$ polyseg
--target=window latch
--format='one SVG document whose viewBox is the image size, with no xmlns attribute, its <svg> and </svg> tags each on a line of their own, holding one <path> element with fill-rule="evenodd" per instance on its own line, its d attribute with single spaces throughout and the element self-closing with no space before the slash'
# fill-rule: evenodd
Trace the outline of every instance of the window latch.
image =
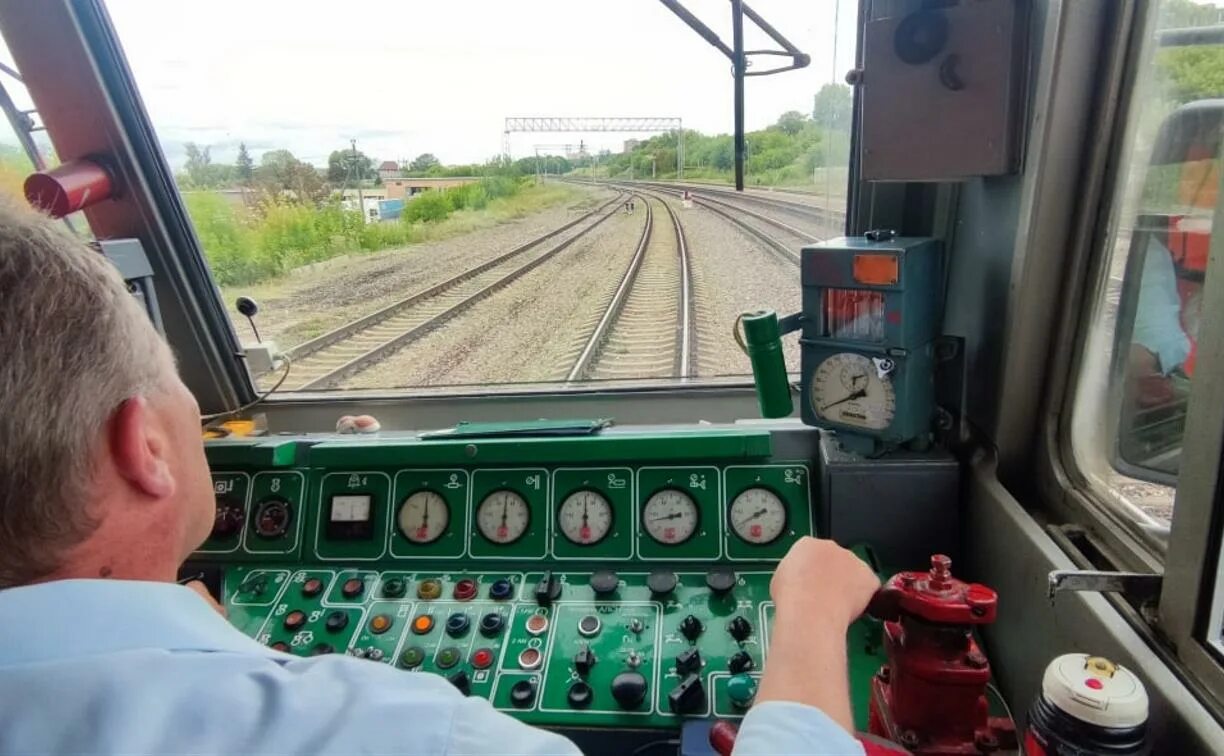
<svg viewBox="0 0 1224 756">
<path fill-rule="evenodd" d="M 1079 592 L 1103 592 L 1120 593 L 1137 606 L 1141 606 L 1154 602 L 1159 598 L 1164 575 L 1149 573 L 1088 570 L 1056 570 L 1050 572 L 1048 578 L 1048 598 L 1053 601 L 1057 593 L 1070 591 Z"/>
</svg>

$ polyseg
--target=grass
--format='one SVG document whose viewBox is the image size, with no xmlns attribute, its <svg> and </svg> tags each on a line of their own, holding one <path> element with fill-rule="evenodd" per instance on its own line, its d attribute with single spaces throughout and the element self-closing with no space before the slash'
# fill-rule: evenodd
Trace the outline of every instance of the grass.
<svg viewBox="0 0 1224 756">
<path fill-rule="evenodd" d="M 450 212 L 440 221 L 392 222 L 368 225 L 389 227 L 396 233 L 395 229 L 409 228 L 405 241 L 393 246 L 400 247 L 452 238 L 499 225 L 575 199 L 581 194 L 581 190 L 565 184 L 550 183 L 541 185 L 525 185 L 512 195 L 489 200 L 482 209 L 466 208 Z M 293 283 L 291 273 L 297 268 L 289 268 L 278 274 L 247 282 L 220 282 L 224 301 L 228 307 L 239 293 L 259 300 L 280 298 L 286 294 L 286 288 Z M 368 250 L 350 250 L 315 262 L 322 267 L 338 266 Z M 325 325 L 321 324 L 313 329 L 309 322 L 297 326 L 303 338 L 310 338 L 325 331 Z"/>
</svg>

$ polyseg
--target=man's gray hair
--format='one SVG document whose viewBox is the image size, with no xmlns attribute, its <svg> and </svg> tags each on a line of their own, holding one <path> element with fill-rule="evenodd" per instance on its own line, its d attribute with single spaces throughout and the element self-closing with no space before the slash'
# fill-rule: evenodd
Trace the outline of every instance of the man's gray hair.
<svg viewBox="0 0 1224 756">
<path fill-rule="evenodd" d="M 60 225 L 6 198 L 0 198 L 0 587 L 22 584 L 52 574 L 65 550 L 83 541 L 98 525 L 89 507 L 95 457 L 107 434 L 109 417 L 129 398 L 150 394 L 162 384 L 168 362 L 157 334 L 115 270 L 104 257 Z"/>
</svg>

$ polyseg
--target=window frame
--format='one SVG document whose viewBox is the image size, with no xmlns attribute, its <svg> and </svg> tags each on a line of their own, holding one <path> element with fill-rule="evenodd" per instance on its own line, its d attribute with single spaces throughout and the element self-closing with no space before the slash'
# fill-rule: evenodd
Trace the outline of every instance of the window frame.
<svg viewBox="0 0 1224 756">
<path fill-rule="evenodd" d="M 1056 522 L 1071 522 L 1085 527 L 1091 540 L 1114 568 L 1164 574 L 1162 592 L 1151 621 L 1200 696 L 1211 699 L 1217 710 L 1224 705 L 1224 643 L 1208 641 L 1208 632 L 1219 634 L 1224 616 L 1224 563 L 1220 546 L 1224 516 L 1224 332 L 1224 214 L 1224 201 L 1214 210 L 1210 260 L 1205 285 L 1198 362 L 1191 386 L 1181 468 L 1169 530 L 1147 527 L 1127 517 L 1095 488 L 1074 459 L 1071 427 L 1084 360 L 1083 355 L 1103 299 L 1116 241 L 1114 219 L 1124 196 L 1116 188 L 1135 158 L 1147 161 L 1147 155 L 1130 155 L 1133 123 L 1130 115 L 1138 81 L 1160 44 L 1154 38 L 1159 5 L 1131 1 L 1119 18 L 1120 53 L 1109 81 L 1116 93 L 1112 113 L 1106 109 L 1097 117 L 1108 143 L 1091 230 L 1071 248 L 1071 286 L 1089 296 L 1065 303 L 1041 440 L 1040 494 Z M 1200 34 L 1179 34 L 1187 40 L 1201 40 Z M 1123 599 L 1113 596 L 1110 600 L 1119 606 Z"/>
</svg>

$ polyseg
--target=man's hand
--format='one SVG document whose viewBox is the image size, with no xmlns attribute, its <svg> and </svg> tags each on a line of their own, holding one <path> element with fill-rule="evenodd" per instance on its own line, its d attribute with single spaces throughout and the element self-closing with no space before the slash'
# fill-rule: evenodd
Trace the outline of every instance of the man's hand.
<svg viewBox="0 0 1224 756">
<path fill-rule="evenodd" d="M 215 600 L 204 583 L 198 580 L 192 580 L 184 585 L 199 594 L 216 611 L 223 617 L 227 617 L 227 610 Z"/>
<path fill-rule="evenodd" d="M 851 552 L 830 541 L 806 537 L 793 545 L 776 570 L 770 588 L 776 611 L 768 662 L 764 670 L 756 701 L 790 701 L 817 707 L 852 734 L 854 727 L 849 692 L 846 635 L 849 625 L 861 615 L 879 586 L 878 579 L 866 564 Z"/>
<path fill-rule="evenodd" d="M 830 621 L 844 630 L 863 613 L 880 584 L 879 579 L 859 557 L 831 541 L 805 537 L 793 545 L 778 566 L 771 581 L 770 593 L 779 613 L 807 616 L 809 620 L 819 620 L 821 625 L 827 625 Z"/>
</svg>

